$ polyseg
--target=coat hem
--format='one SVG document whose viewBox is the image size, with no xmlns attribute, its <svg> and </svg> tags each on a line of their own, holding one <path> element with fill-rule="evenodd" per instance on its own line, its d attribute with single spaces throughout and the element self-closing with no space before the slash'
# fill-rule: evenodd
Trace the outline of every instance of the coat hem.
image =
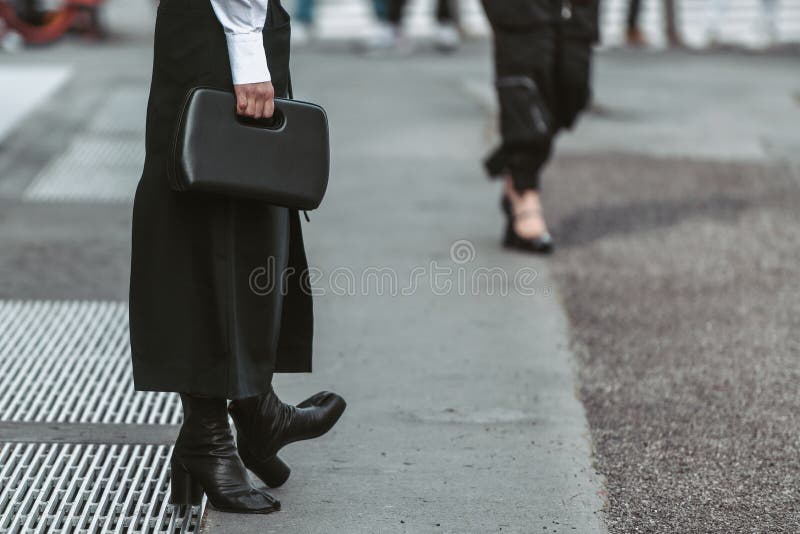
<svg viewBox="0 0 800 534">
<path fill-rule="evenodd" d="M 310 365 L 284 365 L 279 369 L 265 370 L 243 383 L 239 383 L 234 387 L 230 387 L 226 384 L 214 383 L 204 378 L 197 377 L 196 368 L 176 368 L 164 369 L 163 362 L 157 367 L 133 365 L 133 375 L 134 389 L 138 391 L 171 392 L 205 396 L 216 398 L 238 399 L 260 395 L 269 392 L 273 375 L 277 373 L 311 373 Z M 143 357 L 136 357 L 137 362 L 145 361 Z M 219 377 L 224 375 L 211 373 L 211 376 Z"/>
</svg>

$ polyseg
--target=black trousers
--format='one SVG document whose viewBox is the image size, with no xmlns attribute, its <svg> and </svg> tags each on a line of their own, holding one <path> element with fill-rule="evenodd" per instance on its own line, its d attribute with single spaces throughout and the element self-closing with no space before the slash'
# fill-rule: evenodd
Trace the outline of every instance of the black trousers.
<svg viewBox="0 0 800 534">
<path fill-rule="evenodd" d="M 454 22 L 456 18 L 454 9 L 451 3 L 453 0 L 437 0 L 436 18 L 439 23 L 447 23 Z M 389 0 L 388 7 L 387 20 L 394 25 L 398 25 L 401 23 L 404 9 L 406 4 L 406 0 Z"/>
<path fill-rule="evenodd" d="M 640 12 L 641 4 L 641 0 L 630 0 L 628 5 L 627 22 L 627 28 L 629 31 L 638 29 L 638 24 Z"/>
<path fill-rule="evenodd" d="M 664 0 L 665 22 L 665 30 L 669 38 L 677 36 L 677 18 L 674 0 Z M 630 31 L 638 29 L 641 10 L 641 0 L 630 0 L 628 5 L 627 20 L 627 29 Z"/>
<path fill-rule="evenodd" d="M 562 19 L 561 3 L 548 0 L 481 0 L 493 30 L 495 73 L 500 115 L 501 145 L 489 155 L 485 163 L 488 174 L 494 178 L 510 175 L 517 191 L 539 189 L 541 170 L 551 156 L 554 138 L 561 128 L 570 128 L 588 102 L 591 47 L 596 36 L 597 0 L 573 1 L 573 13 L 569 19 Z"/>
<path fill-rule="evenodd" d="M 555 129 L 553 125 L 553 108 L 555 104 L 554 80 L 557 36 L 557 3 L 544 0 L 531 0 L 530 7 L 521 9 L 520 2 L 503 0 L 483 0 L 483 4 L 493 31 L 495 76 L 499 105 L 502 144 L 487 159 L 486 166 L 490 176 L 499 177 L 509 173 L 517 190 L 538 189 L 540 170 L 550 157 Z"/>
</svg>

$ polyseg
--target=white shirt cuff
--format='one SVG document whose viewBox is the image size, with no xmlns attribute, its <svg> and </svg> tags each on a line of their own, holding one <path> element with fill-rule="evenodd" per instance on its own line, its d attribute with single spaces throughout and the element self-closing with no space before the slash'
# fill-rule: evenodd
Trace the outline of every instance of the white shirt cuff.
<svg viewBox="0 0 800 534">
<path fill-rule="evenodd" d="M 271 76 L 267 64 L 266 56 L 263 44 L 263 38 L 262 31 L 257 32 L 234 34 L 226 32 L 227 43 L 234 85 L 271 81 Z"/>
</svg>

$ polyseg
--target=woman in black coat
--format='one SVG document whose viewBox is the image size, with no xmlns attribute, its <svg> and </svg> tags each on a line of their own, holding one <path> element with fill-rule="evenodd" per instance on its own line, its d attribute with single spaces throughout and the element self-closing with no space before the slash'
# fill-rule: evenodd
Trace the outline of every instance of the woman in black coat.
<svg viewBox="0 0 800 534">
<path fill-rule="evenodd" d="M 135 389 L 180 392 L 185 417 L 171 460 L 172 488 L 171 497 L 173 504 L 199 504 L 204 491 L 213 507 L 232 512 L 266 513 L 279 509 L 280 503 L 267 493 L 250 485 L 245 465 L 271 486 L 282 484 L 290 472 L 275 454 L 288 442 L 319 436 L 332 427 L 344 409 L 344 401 L 333 393 L 319 393 L 296 407 L 282 403 L 272 391 L 271 380 L 274 372 L 311 372 L 312 309 L 305 254 L 297 211 L 264 203 L 209 194 L 174 192 L 167 183 L 170 145 L 182 101 L 192 86 L 210 86 L 236 92 L 237 113 L 258 119 L 272 116 L 274 95 L 289 96 L 289 18 L 277 0 L 161 0 L 156 21 L 153 74 L 147 113 L 146 160 L 133 207 L 133 235 L 130 295 L 130 329 Z M 237 426 L 238 444 L 234 444 L 228 421 L 229 412 Z M 277 285 L 266 291 L 268 275 Z"/>
<path fill-rule="evenodd" d="M 499 102 L 502 143 L 487 159 L 486 168 L 491 177 L 505 179 L 502 205 L 507 221 L 503 243 L 506 247 L 537 253 L 550 253 L 555 246 L 543 218 L 539 194 L 539 181 L 541 170 L 550 157 L 555 136 L 563 128 L 571 128 L 579 114 L 589 102 L 592 47 L 598 38 L 598 0 L 483 0 L 483 5 L 493 29 L 496 81 Z"/>
</svg>

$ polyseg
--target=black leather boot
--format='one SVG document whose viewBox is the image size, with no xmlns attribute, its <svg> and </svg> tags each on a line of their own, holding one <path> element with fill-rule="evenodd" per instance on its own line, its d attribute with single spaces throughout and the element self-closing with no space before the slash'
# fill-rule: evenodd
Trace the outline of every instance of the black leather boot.
<svg viewBox="0 0 800 534">
<path fill-rule="evenodd" d="M 278 451 L 287 444 L 297 441 L 315 438 L 324 434 L 332 428 L 345 410 L 346 404 L 343 398 L 332 392 L 320 392 L 295 406 L 283 404 L 271 388 L 269 392 L 259 396 L 232 401 L 229 410 L 237 430 L 237 441 L 239 453 L 246 467 L 252 471 L 271 488 L 283 484 L 291 473 L 290 467 L 277 457 Z"/>
<path fill-rule="evenodd" d="M 237 513 L 270 513 L 280 509 L 280 502 L 267 493 L 254 487 L 237 452 L 228 420 L 225 399 L 204 398 L 181 394 L 184 413 L 184 420 L 174 448 L 171 463 L 171 494 L 170 503 L 176 505 L 199 505 L 205 492 L 212 507 L 221 511 Z"/>
</svg>

